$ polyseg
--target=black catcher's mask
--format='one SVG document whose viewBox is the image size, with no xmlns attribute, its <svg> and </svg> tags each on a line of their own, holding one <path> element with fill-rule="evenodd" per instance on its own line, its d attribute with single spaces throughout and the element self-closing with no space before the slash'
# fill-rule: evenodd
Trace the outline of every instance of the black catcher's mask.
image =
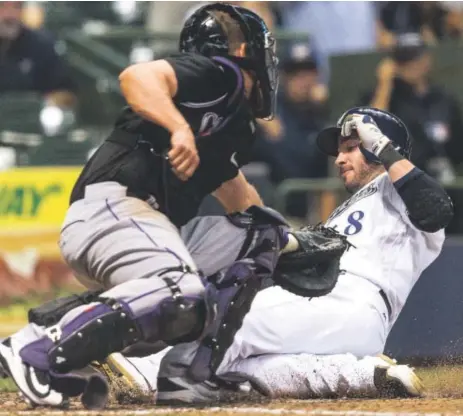
<svg viewBox="0 0 463 416">
<path fill-rule="evenodd" d="M 261 17 L 248 9 L 223 3 L 214 3 L 199 8 L 185 23 L 180 35 L 180 51 L 199 53 L 206 56 L 222 56 L 238 64 L 242 69 L 252 71 L 255 75 L 255 81 L 250 100 L 252 105 L 255 117 L 270 120 L 274 117 L 276 102 L 276 94 L 278 89 L 279 79 L 277 66 L 278 62 L 276 55 L 276 41 Z M 214 12 L 224 12 L 237 22 L 245 39 L 245 57 L 230 56 L 230 43 L 228 37 L 223 28 L 214 15 Z"/>
</svg>

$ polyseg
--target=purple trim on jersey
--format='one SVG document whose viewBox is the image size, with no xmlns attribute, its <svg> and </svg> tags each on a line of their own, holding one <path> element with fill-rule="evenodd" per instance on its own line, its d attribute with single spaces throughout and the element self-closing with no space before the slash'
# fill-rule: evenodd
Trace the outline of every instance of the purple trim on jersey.
<svg viewBox="0 0 463 416">
<path fill-rule="evenodd" d="M 194 108 L 203 108 L 210 107 L 219 103 L 224 100 L 227 96 L 227 94 L 225 94 L 220 97 L 214 100 L 206 102 L 201 102 L 195 103 L 197 102 L 184 102 L 178 103 L 181 105 L 185 107 Z"/>
<path fill-rule="evenodd" d="M 242 91 L 244 83 L 243 75 L 241 71 L 240 67 L 231 61 L 225 58 L 219 56 L 217 57 L 212 57 L 213 60 L 217 61 L 226 66 L 230 67 L 234 71 L 237 76 L 238 79 L 237 86 L 231 96 L 229 103 L 233 103 L 236 99 L 237 98 L 239 93 Z"/>
</svg>

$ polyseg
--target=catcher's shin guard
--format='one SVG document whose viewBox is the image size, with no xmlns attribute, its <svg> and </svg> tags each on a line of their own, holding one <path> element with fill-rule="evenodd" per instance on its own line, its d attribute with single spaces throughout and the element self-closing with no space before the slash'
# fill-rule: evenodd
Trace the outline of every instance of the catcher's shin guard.
<svg viewBox="0 0 463 416">
<path fill-rule="evenodd" d="M 216 303 L 217 317 L 205 331 L 201 339 L 197 352 L 189 369 L 189 377 L 198 382 L 210 379 L 219 366 L 227 350 L 233 341 L 235 335 L 242 325 L 243 320 L 248 311 L 255 296 L 267 283 L 273 272 L 277 262 L 280 250 L 285 240 L 285 232 L 281 225 L 269 225 L 257 224 L 252 230 L 254 234 L 253 243 L 249 245 L 248 249 L 241 259 L 236 262 L 224 272 L 220 272 L 210 277 L 206 290 L 206 303 Z"/>
<path fill-rule="evenodd" d="M 94 360 L 103 360 L 112 352 L 119 351 L 139 340 L 142 335 L 137 323 L 133 318 L 128 307 L 114 300 L 110 300 L 106 303 L 97 305 L 88 313 L 93 317 L 85 316 L 87 320 L 83 322 L 76 320 L 74 325 L 62 328 L 67 334 L 63 333 L 59 336 L 60 326 L 51 327 L 53 337 L 53 328 L 56 332 L 55 345 L 48 351 L 48 357 L 50 368 L 57 373 L 65 373 L 85 367 Z"/>
<path fill-rule="evenodd" d="M 168 276 L 154 276 L 159 289 L 146 292 L 147 287 L 151 289 L 148 279 L 129 281 L 103 294 L 97 302 L 79 307 L 65 315 L 59 324 L 45 329 L 45 336 L 23 347 L 20 353 L 25 362 L 37 368 L 61 374 L 85 367 L 93 361 L 102 361 L 111 353 L 118 352 L 140 341 L 154 342 L 161 340 L 169 343 L 184 342 L 197 338 L 203 330 L 207 314 L 204 302 L 204 288 L 198 276 L 187 273 L 171 272 Z M 121 295 L 119 299 L 109 298 L 116 290 L 120 293 L 131 293 L 130 297 Z"/>
</svg>

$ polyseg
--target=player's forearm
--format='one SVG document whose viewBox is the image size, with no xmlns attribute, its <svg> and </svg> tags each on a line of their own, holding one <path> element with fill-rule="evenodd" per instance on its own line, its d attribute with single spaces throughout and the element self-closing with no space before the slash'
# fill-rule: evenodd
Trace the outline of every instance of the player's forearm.
<svg viewBox="0 0 463 416">
<path fill-rule="evenodd" d="M 390 177 L 398 193 L 406 206 L 409 216 L 412 222 L 418 229 L 428 232 L 435 232 L 446 227 L 453 218 L 453 205 L 451 200 L 445 191 L 439 183 L 428 175 L 414 166 L 410 161 L 406 159 L 398 152 L 393 148 L 392 144 L 388 144 L 379 157 L 385 166 Z"/>
<path fill-rule="evenodd" d="M 394 149 L 392 143 L 389 143 L 382 152 L 378 156 L 381 161 L 386 169 L 392 181 L 395 182 L 401 179 L 415 168 L 413 164 Z"/>
<path fill-rule="evenodd" d="M 260 206 L 264 206 L 263 202 L 255 187 L 248 183 L 242 172 L 239 172 L 237 176 L 221 185 L 212 195 L 217 198 L 227 213 L 240 212 L 244 211 L 253 205 Z"/>
<path fill-rule="evenodd" d="M 219 199 L 227 213 L 239 212 L 243 212 L 253 205 L 260 206 L 264 205 L 262 200 L 254 186 L 247 184 L 247 188 L 244 192 L 240 192 L 232 193 L 226 198 Z"/>
<path fill-rule="evenodd" d="M 254 205 L 257 206 L 264 206 L 264 204 L 259 194 L 254 186 L 248 183 L 248 188 L 247 197 L 244 203 L 246 206 L 245 208 L 240 210 L 244 210 Z"/>
<path fill-rule="evenodd" d="M 173 132 L 185 128 L 189 128 L 188 124 L 183 116 L 175 106 L 172 97 L 174 97 L 177 91 L 177 82 L 174 71 L 167 62 L 161 62 L 157 61 L 148 63 L 133 65 L 129 67 L 121 73 L 119 78 L 120 82 L 121 90 L 129 106 L 138 114 L 144 118 Z"/>
</svg>

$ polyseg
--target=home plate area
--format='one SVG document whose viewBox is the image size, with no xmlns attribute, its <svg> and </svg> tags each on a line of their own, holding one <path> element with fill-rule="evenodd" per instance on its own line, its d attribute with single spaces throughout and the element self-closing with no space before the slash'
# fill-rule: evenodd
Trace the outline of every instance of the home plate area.
<svg viewBox="0 0 463 416">
<path fill-rule="evenodd" d="M 389 416 L 393 415 L 414 416 L 463 415 L 463 366 L 443 366 L 417 369 L 427 388 L 427 397 L 418 399 L 400 399 L 384 400 L 362 399 L 304 400 L 268 400 L 264 398 L 252 396 L 253 400 L 244 402 L 227 404 L 205 408 L 167 407 L 156 406 L 152 403 L 132 404 L 120 404 L 113 399 L 104 411 L 85 411 L 78 400 L 72 402 L 69 410 L 32 409 L 22 402 L 16 393 L 0 393 L 0 416 L 21 415 L 98 415 L 113 416 L 185 415 L 199 416 L 212 415 L 218 416 L 233 415 L 287 415 L 310 416 L 314 415 L 335 416 L 347 415 L 356 416 Z"/>
</svg>

